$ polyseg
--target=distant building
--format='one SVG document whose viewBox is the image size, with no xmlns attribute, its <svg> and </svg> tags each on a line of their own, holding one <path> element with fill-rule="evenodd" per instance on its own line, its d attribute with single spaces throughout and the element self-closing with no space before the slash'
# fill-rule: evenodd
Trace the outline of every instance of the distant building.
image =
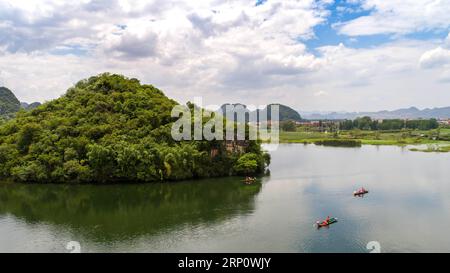
<svg viewBox="0 0 450 273">
<path fill-rule="evenodd" d="M 320 127 L 321 123 L 321 121 L 297 121 L 296 124 L 297 125 L 309 127 Z"/>
<path fill-rule="evenodd" d="M 438 120 L 438 123 L 442 125 L 450 125 L 450 119 L 442 119 Z"/>
<path fill-rule="evenodd" d="M 309 120 L 299 121 L 295 123 L 298 125 L 308 127 L 327 127 L 338 126 L 340 123 L 341 122 L 345 120 L 339 120 L 335 119 L 337 120 Z"/>
</svg>

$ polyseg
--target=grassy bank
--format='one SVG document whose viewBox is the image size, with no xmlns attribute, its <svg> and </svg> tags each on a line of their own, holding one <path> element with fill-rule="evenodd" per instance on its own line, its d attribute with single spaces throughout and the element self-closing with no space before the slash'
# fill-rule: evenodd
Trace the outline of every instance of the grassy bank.
<svg viewBox="0 0 450 273">
<path fill-rule="evenodd" d="M 422 149 L 418 148 L 414 148 L 410 149 L 411 151 L 428 152 L 432 152 L 443 153 L 450 152 L 450 145 L 446 146 L 430 144 L 427 147 L 427 148 Z"/>
<path fill-rule="evenodd" d="M 328 143 L 332 146 L 358 146 L 354 143 L 360 143 L 366 145 L 396 145 L 400 146 L 413 145 L 423 145 L 438 144 L 439 150 L 443 152 L 448 152 L 450 146 L 445 146 L 446 144 L 450 144 L 450 129 L 444 129 L 424 131 L 416 130 L 384 131 L 369 131 L 355 130 L 343 131 L 332 133 L 326 132 L 308 131 L 302 128 L 300 128 L 293 132 L 280 131 L 280 143 L 303 143 L 307 144 L 312 143 L 319 144 Z"/>
</svg>

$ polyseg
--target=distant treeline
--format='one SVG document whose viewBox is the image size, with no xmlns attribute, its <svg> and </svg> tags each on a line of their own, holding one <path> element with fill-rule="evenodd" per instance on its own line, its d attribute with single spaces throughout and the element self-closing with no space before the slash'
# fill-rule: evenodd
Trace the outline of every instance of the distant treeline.
<svg viewBox="0 0 450 273">
<path fill-rule="evenodd" d="M 347 120 L 340 123 L 340 130 L 350 130 L 354 129 L 367 130 L 394 130 L 409 129 L 428 130 L 435 129 L 439 127 L 439 123 L 436 119 L 418 120 L 408 120 L 394 119 L 384 120 L 380 122 L 377 120 L 373 120 L 369 117 L 363 117 L 353 120 Z"/>
</svg>

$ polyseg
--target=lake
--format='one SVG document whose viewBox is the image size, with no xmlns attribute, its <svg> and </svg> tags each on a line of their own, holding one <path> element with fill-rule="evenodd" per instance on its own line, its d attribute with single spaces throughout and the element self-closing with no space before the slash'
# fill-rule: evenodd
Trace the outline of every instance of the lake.
<svg viewBox="0 0 450 273">
<path fill-rule="evenodd" d="M 366 247 L 369 241 L 378 241 L 382 252 L 450 252 L 450 167 L 450 153 L 431 153 L 411 152 L 406 148 L 391 146 L 364 146 L 360 148 L 337 148 L 298 144 L 281 144 L 272 154 L 271 174 L 261 178 L 258 184 L 244 185 L 241 178 L 229 178 L 173 183 L 135 185 L 44 185 L 0 184 L 0 252 L 68 252 L 65 245 L 70 241 L 79 241 L 82 252 L 369 252 Z M 338 223 L 319 230 L 312 225 L 328 215 L 339 218 Z M 352 196 L 352 192 L 363 185 L 371 192 L 362 198 Z"/>
</svg>

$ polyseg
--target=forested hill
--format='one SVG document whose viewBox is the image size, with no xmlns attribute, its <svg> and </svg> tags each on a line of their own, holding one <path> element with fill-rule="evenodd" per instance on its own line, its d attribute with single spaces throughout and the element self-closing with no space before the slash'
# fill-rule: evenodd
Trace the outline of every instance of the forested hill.
<svg viewBox="0 0 450 273">
<path fill-rule="evenodd" d="M 20 102 L 13 93 L 12 91 L 5 87 L 0 87 L 0 115 L 4 115 L 12 113 L 19 111 L 21 106 Z"/>
<path fill-rule="evenodd" d="M 103 74 L 79 82 L 60 98 L 46 103 L 30 111 L 20 111 L 16 118 L 7 122 L 0 127 L 0 179 L 29 182 L 50 182 L 54 183 L 75 182 L 106 183 L 113 182 L 144 182 L 186 179 L 237 174 L 246 174 L 262 172 L 270 160 L 257 142 L 250 142 L 238 152 L 227 151 L 225 143 L 218 141 L 191 141 L 177 142 L 172 139 L 171 132 L 172 123 L 171 110 L 177 103 L 164 95 L 162 91 L 150 85 L 143 85 L 136 79 L 130 79 L 120 75 Z"/>
<path fill-rule="evenodd" d="M 9 89 L 5 87 L 0 87 L 0 125 L 6 120 L 14 117 L 14 116 L 21 108 L 26 110 L 30 110 L 38 107 L 42 103 L 36 102 L 29 104 L 24 102 L 20 102 L 16 97 L 14 93 Z"/>
<path fill-rule="evenodd" d="M 267 120 L 272 120 L 271 113 L 272 107 L 275 106 L 279 106 L 279 121 L 285 121 L 289 120 L 298 121 L 302 120 L 302 118 L 299 113 L 290 107 L 282 104 L 270 104 L 265 107 L 265 108 L 260 110 L 260 109 L 254 111 L 257 111 L 257 115 L 261 120 L 261 117 L 267 117 Z M 247 109 L 247 106 L 243 104 L 235 103 L 237 104 L 226 104 L 222 105 L 219 111 L 221 113 L 225 115 L 227 110 L 227 106 L 234 106 L 237 110 L 234 112 L 238 113 L 243 110 L 247 115 L 248 117 L 251 112 L 251 111 Z M 242 106 L 241 108 L 237 108 L 237 106 Z"/>
<path fill-rule="evenodd" d="M 281 121 L 285 121 L 290 120 L 298 121 L 302 120 L 302 118 L 300 114 L 295 110 L 288 106 L 281 104 L 270 104 L 262 111 L 267 111 L 268 115 L 268 119 L 271 120 L 271 116 L 270 115 L 272 106 L 278 105 L 279 106 L 280 118 L 279 120 Z"/>
</svg>

